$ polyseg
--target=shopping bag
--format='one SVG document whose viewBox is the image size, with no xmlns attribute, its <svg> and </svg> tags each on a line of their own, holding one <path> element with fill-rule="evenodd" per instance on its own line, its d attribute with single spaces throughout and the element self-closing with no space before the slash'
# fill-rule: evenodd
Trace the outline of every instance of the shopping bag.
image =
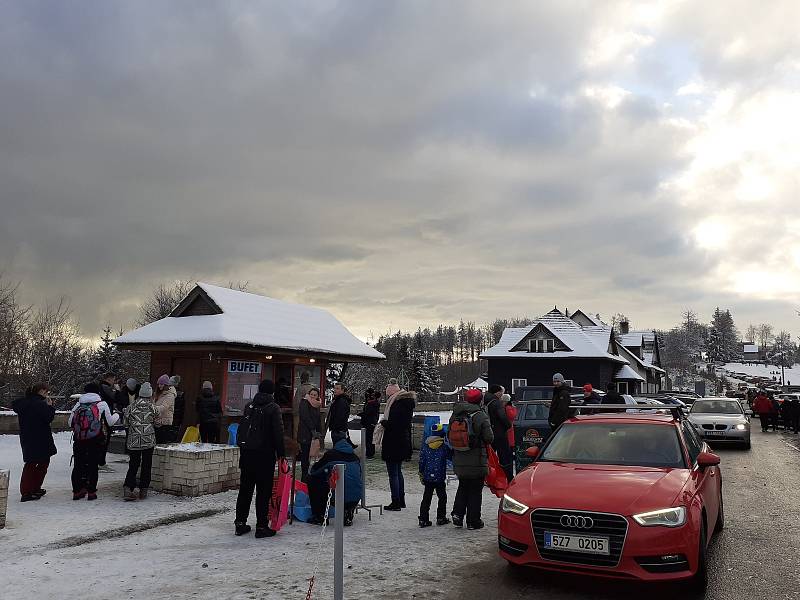
<svg viewBox="0 0 800 600">
<path fill-rule="evenodd" d="M 273 493 L 270 501 L 269 514 L 269 518 L 270 528 L 278 532 L 288 520 L 288 511 L 292 486 L 292 478 L 288 462 L 285 458 L 280 461 L 278 468 L 278 477 L 273 487 Z"/>
<path fill-rule="evenodd" d="M 506 475 L 500 464 L 499 459 L 495 451 L 490 445 L 486 447 L 488 459 L 488 472 L 485 481 L 486 485 L 489 487 L 493 494 L 500 498 L 502 497 L 508 487 L 508 483 Z"/>
<path fill-rule="evenodd" d="M 188 426 L 182 438 L 181 443 L 192 443 L 200 441 L 200 434 L 198 426 Z"/>
</svg>

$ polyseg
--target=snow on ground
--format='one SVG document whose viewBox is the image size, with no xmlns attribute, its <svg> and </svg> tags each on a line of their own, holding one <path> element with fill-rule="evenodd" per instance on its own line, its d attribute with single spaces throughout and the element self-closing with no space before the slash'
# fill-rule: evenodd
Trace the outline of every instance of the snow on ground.
<svg viewBox="0 0 800 600">
<path fill-rule="evenodd" d="M 737 363 L 727 363 L 723 368 L 730 372 L 744 373 L 752 377 L 776 377 L 776 381 L 780 381 L 781 372 L 781 368 L 772 365 Z M 786 383 L 794 382 L 795 385 L 800 385 L 800 365 L 796 365 L 792 367 L 784 369 Z"/>
<path fill-rule="evenodd" d="M 12 469 L 7 528 L 0 531 L 0 573 L 13 573 L 12 577 L 0 577 L 3 600 L 35 598 L 43 600 L 129 598 L 219 598 L 304 598 L 314 558 L 321 560 L 314 598 L 332 597 L 333 528 L 329 529 L 319 553 L 320 528 L 299 522 L 286 526 L 276 537 L 256 540 L 252 534 L 239 538 L 233 535 L 233 513 L 236 491 L 197 498 L 180 498 L 152 492 L 145 502 L 125 503 L 121 496 L 127 456 L 108 455 L 114 473 L 100 473 L 99 500 L 72 502 L 69 475 L 70 433 L 55 435 L 59 452 L 53 459 L 44 485 L 49 493 L 37 502 L 19 503 L 18 483 L 22 464 L 18 435 L 0 435 L 0 468 Z M 488 526 L 482 531 L 459 530 L 450 526 L 418 529 L 417 516 L 422 487 L 417 479 L 416 459 L 404 465 L 408 509 L 399 513 L 373 511 L 372 522 L 364 511 L 357 514 L 354 525 L 345 530 L 345 597 L 393 599 L 416 597 L 444 598 L 442 579 L 466 563 L 493 556 L 493 546 L 486 541 L 495 539 L 498 499 L 484 490 L 483 517 Z M 389 498 L 385 464 L 376 458 L 367 462 L 367 504 L 386 504 Z M 448 484 L 448 513 L 455 495 L 455 484 Z"/>
</svg>

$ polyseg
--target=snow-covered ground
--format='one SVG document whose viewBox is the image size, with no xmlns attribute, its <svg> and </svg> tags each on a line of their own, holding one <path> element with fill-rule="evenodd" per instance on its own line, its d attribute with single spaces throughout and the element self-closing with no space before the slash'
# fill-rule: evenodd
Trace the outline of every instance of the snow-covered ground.
<svg viewBox="0 0 800 600">
<path fill-rule="evenodd" d="M 69 432 L 55 435 L 59 453 L 53 458 L 44 486 L 49 493 L 37 502 L 19 503 L 18 483 L 22 464 L 18 435 L 0 435 L 0 468 L 12 470 L 7 527 L 0 532 L 0 596 L 5 600 L 36 598 L 41 600 L 131 598 L 304 598 L 313 561 L 319 558 L 320 566 L 314 598 L 332 597 L 333 529 L 329 529 L 320 552 L 316 552 L 321 528 L 297 522 L 282 529 L 276 537 L 256 540 L 251 534 L 240 538 L 233 536 L 233 513 L 236 491 L 197 498 L 180 498 L 152 492 L 145 502 L 124 503 L 121 496 L 127 458 L 122 455 L 108 455 L 114 473 L 100 473 L 98 501 L 71 501 Z M 483 517 L 488 527 L 480 531 L 459 530 L 449 526 L 418 529 L 417 517 L 422 488 L 416 475 L 416 462 L 404 464 L 408 509 L 399 513 L 374 511 L 370 522 L 365 512 L 357 514 L 353 527 L 345 529 L 345 598 L 444 598 L 442 579 L 465 563 L 494 555 L 498 499 L 484 490 Z M 367 462 L 367 504 L 389 503 L 388 484 L 384 463 L 376 458 Z M 448 508 L 452 507 L 456 484 L 448 485 Z"/>
<path fill-rule="evenodd" d="M 776 377 L 780 382 L 781 368 L 773 365 L 734 363 L 727 363 L 723 368 L 729 372 L 733 372 L 744 373 L 752 377 L 767 377 L 771 378 Z M 800 365 L 796 365 L 792 367 L 784 369 L 785 377 L 787 384 L 794 382 L 794 385 L 800 385 Z"/>
</svg>

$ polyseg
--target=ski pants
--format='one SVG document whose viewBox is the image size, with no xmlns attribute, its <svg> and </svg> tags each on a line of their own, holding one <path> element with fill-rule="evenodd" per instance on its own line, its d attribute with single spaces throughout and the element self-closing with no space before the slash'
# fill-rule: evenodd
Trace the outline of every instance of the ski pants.
<svg viewBox="0 0 800 600">
<path fill-rule="evenodd" d="M 137 487 L 136 482 L 137 473 L 141 464 L 141 473 L 139 477 L 139 489 L 145 489 L 149 488 L 151 480 L 152 457 L 154 449 L 150 448 L 142 450 L 127 450 L 130 456 L 128 469 L 124 484 L 125 488 L 133 489 Z"/>
<path fill-rule="evenodd" d="M 437 509 L 437 519 L 444 519 L 447 515 L 447 501 L 446 482 L 441 482 L 433 483 L 425 482 L 423 497 L 420 507 L 420 519 L 428 520 L 431 503 L 434 491 L 437 495 L 438 500 Z"/>
<path fill-rule="evenodd" d="M 98 469 L 105 447 L 105 436 L 99 435 L 97 437 L 87 440 L 73 442 L 73 467 L 71 479 L 72 481 L 73 492 L 77 493 L 84 489 L 91 493 L 96 493 L 97 489 L 98 475 Z"/>
<path fill-rule="evenodd" d="M 476 524 L 481 518 L 482 493 L 484 485 L 484 478 L 476 479 L 471 479 L 459 478 L 459 482 L 453 507 L 453 514 L 462 518 L 466 516 L 466 520 L 467 524 Z"/>
</svg>

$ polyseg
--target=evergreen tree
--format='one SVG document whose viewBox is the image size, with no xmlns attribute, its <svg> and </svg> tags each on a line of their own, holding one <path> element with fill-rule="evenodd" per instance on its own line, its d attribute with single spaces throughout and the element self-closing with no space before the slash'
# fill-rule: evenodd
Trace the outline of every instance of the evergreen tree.
<svg viewBox="0 0 800 600">
<path fill-rule="evenodd" d="M 112 342 L 114 338 L 110 325 L 107 325 L 104 329 L 100 344 L 93 352 L 91 358 L 91 375 L 92 379 L 98 379 L 104 374 L 109 372 L 119 375 L 121 365 L 120 364 L 119 350 Z"/>
<path fill-rule="evenodd" d="M 420 401 L 433 401 L 435 394 L 434 384 L 431 379 L 430 372 L 430 367 L 426 359 L 424 352 L 420 350 L 415 350 L 413 354 L 409 385 L 410 389 L 416 392 Z"/>
</svg>

